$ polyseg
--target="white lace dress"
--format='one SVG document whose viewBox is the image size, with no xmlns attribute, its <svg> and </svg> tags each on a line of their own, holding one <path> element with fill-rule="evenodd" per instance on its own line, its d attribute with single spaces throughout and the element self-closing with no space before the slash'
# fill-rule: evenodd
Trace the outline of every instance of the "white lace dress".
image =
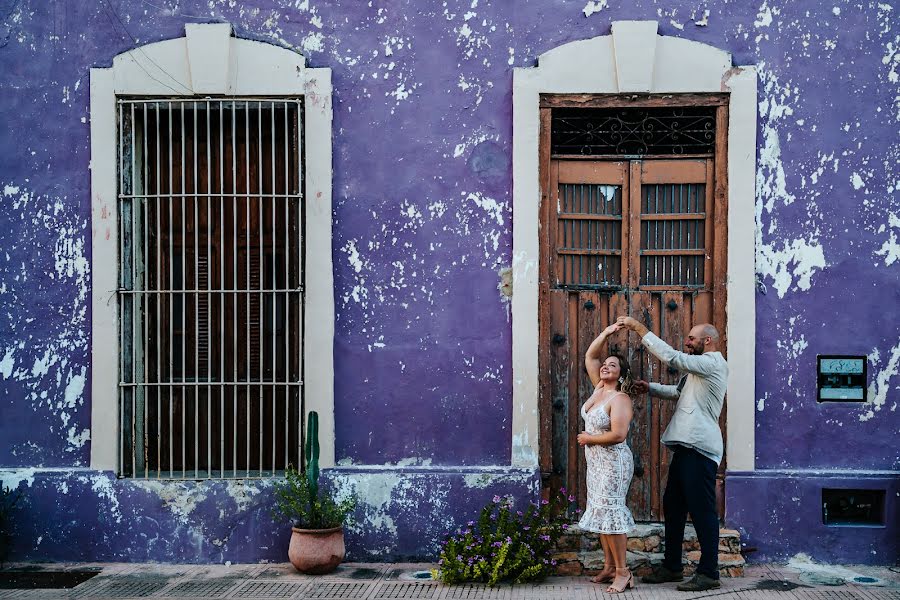
<svg viewBox="0 0 900 600">
<path fill-rule="evenodd" d="M 626 498 L 632 477 L 634 468 L 632 452 L 625 441 L 611 446 L 595 445 L 585 445 L 586 461 L 586 484 L 587 506 L 578 524 L 582 530 L 606 534 L 626 534 L 636 525 L 626 503 Z M 584 410 L 590 399 L 581 407 L 581 415 L 586 424 L 586 431 L 591 434 L 600 434 L 611 431 L 611 420 L 606 410 L 607 400 L 594 406 L 589 413 Z M 603 393 L 598 390 L 593 394 Z"/>
</svg>

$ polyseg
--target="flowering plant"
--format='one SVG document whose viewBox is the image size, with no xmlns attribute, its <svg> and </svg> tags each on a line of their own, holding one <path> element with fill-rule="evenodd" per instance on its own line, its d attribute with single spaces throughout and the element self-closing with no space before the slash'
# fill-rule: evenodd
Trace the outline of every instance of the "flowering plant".
<svg viewBox="0 0 900 600">
<path fill-rule="evenodd" d="M 559 537 L 568 526 L 574 496 L 567 496 L 564 488 L 547 500 L 531 502 L 525 511 L 515 511 L 511 499 L 495 496 L 492 502 L 483 508 L 477 520 L 469 522 L 452 534 L 448 534 L 442 546 L 437 568 L 432 575 L 444 583 L 480 582 L 495 585 L 502 581 L 511 581 L 517 583 L 542 579 L 552 571 L 556 563 L 551 557 Z"/>
</svg>

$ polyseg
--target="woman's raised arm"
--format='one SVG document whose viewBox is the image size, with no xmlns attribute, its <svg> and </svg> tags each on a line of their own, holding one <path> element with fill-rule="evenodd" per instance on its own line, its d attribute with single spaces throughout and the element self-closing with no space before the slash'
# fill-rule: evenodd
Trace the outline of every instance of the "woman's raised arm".
<svg viewBox="0 0 900 600">
<path fill-rule="evenodd" d="M 609 336 L 623 327 L 617 323 L 613 323 L 606 328 L 598 337 L 594 339 L 588 348 L 585 355 L 585 367 L 594 387 L 597 386 L 600 380 L 600 371 L 602 364 L 602 351 L 604 343 Z"/>
</svg>

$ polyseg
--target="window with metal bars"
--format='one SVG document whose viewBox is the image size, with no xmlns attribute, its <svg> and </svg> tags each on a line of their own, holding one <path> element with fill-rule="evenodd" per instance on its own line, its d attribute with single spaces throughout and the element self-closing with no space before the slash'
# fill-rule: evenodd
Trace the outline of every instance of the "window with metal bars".
<svg viewBox="0 0 900 600">
<path fill-rule="evenodd" d="M 122 99 L 118 100 L 119 344 L 120 473 L 125 476 L 171 478 L 249 477 L 270 475 L 300 461 L 302 409 L 303 251 L 301 232 L 303 221 L 301 147 L 302 99 L 172 99 Z"/>
<path fill-rule="evenodd" d="M 556 196 L 555 211 L 551 210 L 550 242 L 555 251 L 549 256 L 555 288 L 572 288 L 616 289 L 624 287 L 648 289 L 696 289 L 710 286 L 709 260 L 712 220 L 712 160 L 636 160 L 625 162 L 555 160 L 552 170 Z"/>
</svg>

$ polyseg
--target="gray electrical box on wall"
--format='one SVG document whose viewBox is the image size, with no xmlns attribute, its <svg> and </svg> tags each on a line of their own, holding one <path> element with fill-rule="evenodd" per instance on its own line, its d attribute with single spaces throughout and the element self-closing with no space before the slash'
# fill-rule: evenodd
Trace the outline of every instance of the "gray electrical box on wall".
<svg viewBox="0 0 900 600">
<path fill-rule="evenodd" d="M 818 355 L 817 360 L 817 398 L 819 402 L 866 402 L 867 356 L 827 355 Z"/>
</svg>

